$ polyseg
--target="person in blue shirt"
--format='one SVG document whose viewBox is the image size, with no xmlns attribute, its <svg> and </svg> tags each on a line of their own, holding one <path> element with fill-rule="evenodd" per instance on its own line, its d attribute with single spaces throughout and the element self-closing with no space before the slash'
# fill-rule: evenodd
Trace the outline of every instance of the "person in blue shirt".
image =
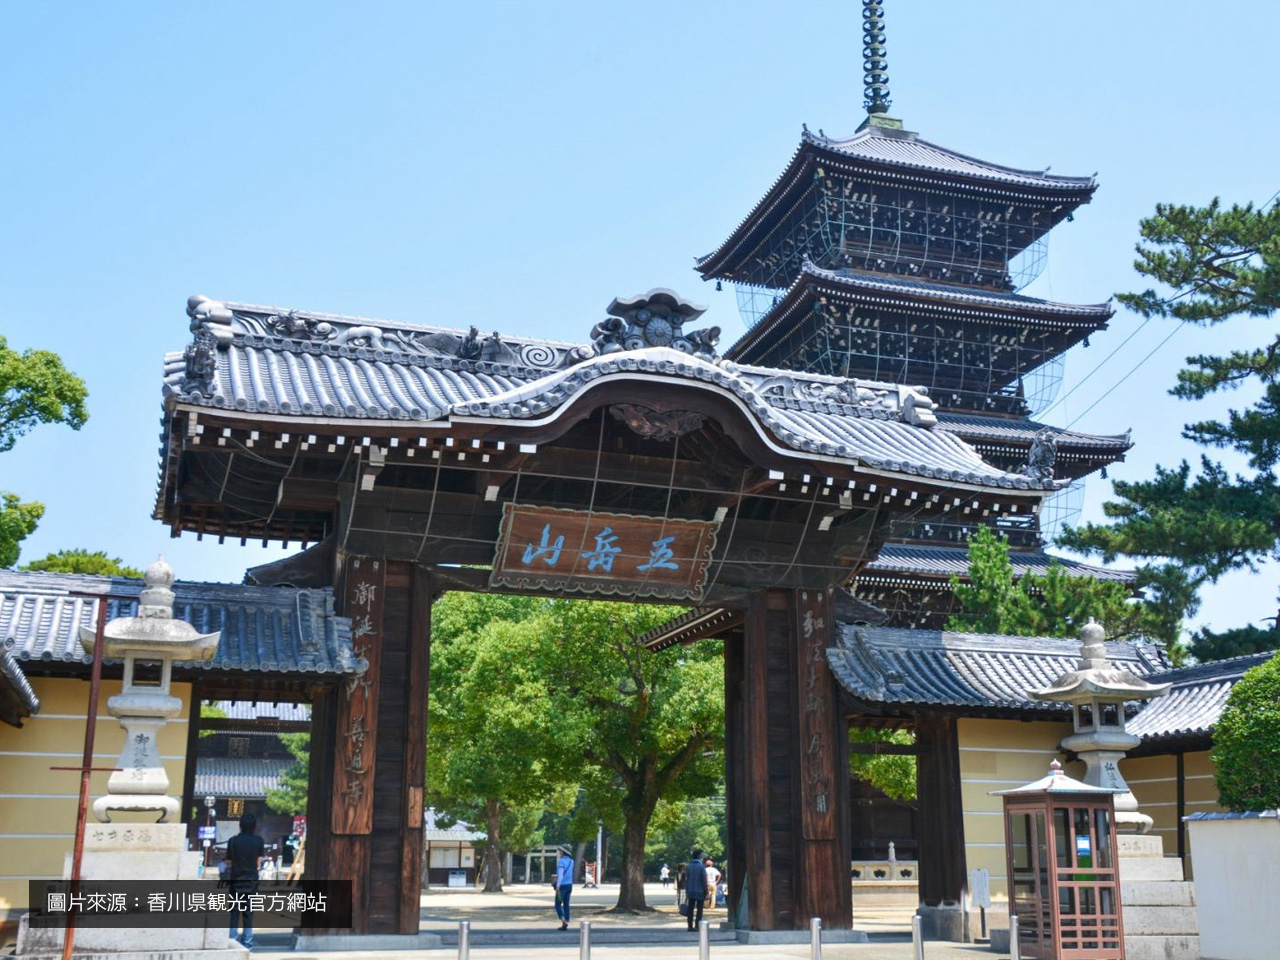
<svg viewBox="0 0 1280 960">
<path fill-rule="evenodd" d="M 700 848 L 693 848 L 691 860 L 686 869 L 685 889 L 688 906 L 687 922 L 689 931 L 695 930 L 698 924 L 703 918 L 704 902 L 708 894 L 707 873 Z"/>
<path fill-rule="evenodd" d="M 560 930 L 567 930 L 570 918 L 570 900 L 573 884 L 573 876 L 575 863 L 567 848 L 561 845 L 556 865 L 556 877 L 555 881 L 556 895 L 555 907 L 557 916 L 561 919 Z"/>
</svg>

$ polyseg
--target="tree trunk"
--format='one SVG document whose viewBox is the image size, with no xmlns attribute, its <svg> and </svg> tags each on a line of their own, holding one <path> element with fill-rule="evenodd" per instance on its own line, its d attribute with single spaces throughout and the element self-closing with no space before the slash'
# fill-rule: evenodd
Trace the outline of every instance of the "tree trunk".
<svg viewBox="0 0 1280 960">
<path fill-rule="evenodd" d="M 621 887 L 616 910 L 640 912 L 652 910 L 647 906 L 644 890 L 644 848 L 648 824 L 656 804 L 656 799 L 652 802 L 643 801 L 635 806 L 623 803 L 624 819 L 623 851 L 621 869 Z"/>
<path fill-rule="evenodd" d="M 495 798 L 486 798 L 487 837 L 482 868 L 485 881 L 483 891 L 487 893 L 501 893 L 503 889 L 499 851 L 500 837 L 501 803 Z"/>
</svg>

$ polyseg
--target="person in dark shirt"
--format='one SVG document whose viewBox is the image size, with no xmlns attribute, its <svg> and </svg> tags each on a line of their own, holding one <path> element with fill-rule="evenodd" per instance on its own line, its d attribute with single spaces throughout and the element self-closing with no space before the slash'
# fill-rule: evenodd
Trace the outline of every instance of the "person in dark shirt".
<svg viewBox="0 0 1280 960">
<path fill-rule="evenodd" d="M 256 818 L 252 813 L 245 813 L 240 819 L 240 833 L 229 841 L 227 847 L 227 858 L 230 864 L 229 873 L 230 890 L 233 896 L 233 902 L 230 912 L 230 937 L 250 949 L 253 944 L 252 912 L 247 906 L 247 896 L 258 893 L 259 869 L 265 848 L 264 840 L 255 834 Z M 238 915 L 243 915 L 243 932 L 238 935 Z"/>
<path fill-rule="evenodd" d="M 708 891 L 706 867 L 702 859 L 702 850 L 696 847 L 692 852 L 692 858 L 686 869 L 686 895 L 689 908 L 687 916 L 688 928 L 691 931 L 696 929 L 698 923 L 703 919 L 704 903 Z"/>
</svg>

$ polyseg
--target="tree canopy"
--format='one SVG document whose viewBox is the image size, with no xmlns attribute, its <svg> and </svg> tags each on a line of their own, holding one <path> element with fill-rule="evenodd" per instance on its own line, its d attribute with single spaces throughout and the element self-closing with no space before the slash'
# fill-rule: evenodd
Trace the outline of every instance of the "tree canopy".
<svg viewBox="0 0 1280 960">
<path fill-rule="evenodd" d="M 1213 732 L 1213 758 L 1220 803 L 1231 811 L 1241 812 L 1280 808 L 1280 654 L 1247 671 L 1232 689 L 1222 714 Z"/>
<path fill-rule="evenodd" d="M 1142 221 L 1135 269 L 1161 287 L 1119 295 L 1120 301 L 1143 316 L 1206 327 L 1248 319 L 1268 324 L 1258 331 L 1259 345 L 1250 349 L 1188 357 L 1170 393 L 1188 402 L 1247 387 L 1253 403 L 1229 411 L 1224 419 L 1206 419 L 1185 424 L 1183 436 L 1208 449 L 1231 452 L 1248 466 L 1239 472 L 1204 454 L 1195 470 L 1185 461 L 1175 467 L 1159 466 L 1150 480 L 1113 482 L 1114 500 L 1103 505 L 1107 524 L 1091 523 L 1065 532 L 1060 543 L 1110 560 L 1121 555 L 1143 561 L 1139 582 L 1170 609 L 1180 606 L 1185 617 L 1197 612 L 1199 588 L 1234 570 L 1256 571 L 1263 560 L 1280 556 L 1280 416 L 1280 334 L 1268 325 L 1280 304 L 1280 205 L 1223 207 L 1217 199 L 1205 207 L 1159 204 L 1154 215 Z M 1280 628 L 1274 620 L 1268 629 L 1252 625 L 1220 631 L 1201 630 L 1192 636 L 1191 652 L 1202 661 L 1280 646 Z"/>
<path fill-rule="evenodd" d="M 20 437 L 41 423 L 65 423 L 77 431 L 87 420 L 87 388 L 82 379 L 67 370 L 58 356 L 50 351 L 29 349 L 20 353 L 9 347 L 5 337 L 0 336 L 0 453 L 10 451 Z M 23 502 L 17 494 L 0 491 L 0 568 L 11 568 L 19 558 L 21 541 L 35 531 L 45 507 L 37 502 Z"/>
<path fill-rule="evenodd" d="M 1044 575 L 1015 576 L 1006 538 L 984 525 L 970 537 L 968 583 L 955 576 L 951 582 L 961 609 L 946 623 L 949 630 L 1028 636 L 1075 637 L 1091 617 L 1101 623 L 1110 639 L 1145 637 L 1164 641 L 1175 660 L 1182 654 L 1177 642 L 1180 621 L 1179 610 L 1170 611 L 1164 604 L 1134 597 L 1130 588 L 1122 582 L 1070 576 L 1062 565 L 1053 561 Z"/>
<path fill-rule="evenodd" d="M 850 773 L 879 790 L 891 799 L 906 802 L 917 800 L 917 758 L 911 755 L 891 754 L 872 754 L 850 753 Z M 850 727 L 849 735 L 851 743 L 884 743 L 907 746 L 915 743 L 915 733 L 908 730 L 890 730 Z"/>
<path fill-rule="evenodd" d="M 77 548 L 57 551 L 22 566 L 21 570 L 126 577 L 141 579 L 144 573 L 141 569 L 125 565 L 120 558 L 108 556 L 105 551 L 89 551 L 85 549 Z"/>
</svg>

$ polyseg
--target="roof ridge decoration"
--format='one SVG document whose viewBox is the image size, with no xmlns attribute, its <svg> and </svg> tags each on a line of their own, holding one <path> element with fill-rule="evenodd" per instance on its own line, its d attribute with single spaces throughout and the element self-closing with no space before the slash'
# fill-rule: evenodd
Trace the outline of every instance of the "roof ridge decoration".
<svg viewBox="0 0 1280 960">
<path fill-rule="evenodd" d="M 654 288 L 644 294 L 627 298 L 617 297 L 607 307 L 608 319 L 595 325 L 591 332 L 590 348 L 579 348 L 574 354 L 582 359 L 627 350 L 637 350 L 652 347 L 667 347 L 710 361 L 717 359 L 716 349 L 721 330 L 716 326 L 685 332 L 684 325 L 705 313 L 706 307 L 693 304 L 667 288 Z"/>
</svg>

